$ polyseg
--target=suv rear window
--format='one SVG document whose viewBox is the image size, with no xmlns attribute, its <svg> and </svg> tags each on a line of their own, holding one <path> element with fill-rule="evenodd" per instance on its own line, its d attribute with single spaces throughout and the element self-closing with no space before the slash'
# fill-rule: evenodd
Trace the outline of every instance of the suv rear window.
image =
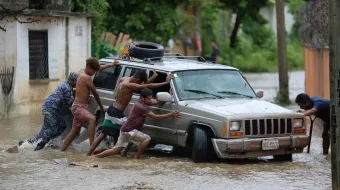
<svg viewBox="0 0 340 190">
<path fill-rule="evenodd" d="M 104 70 L 97 73 L 94 78 L 93 82 L 96 87 L 96 88 L 110 90 L 114 90 L 122 68 L 121 66 L 117 67 L 110 67 Z"/>
</svg>

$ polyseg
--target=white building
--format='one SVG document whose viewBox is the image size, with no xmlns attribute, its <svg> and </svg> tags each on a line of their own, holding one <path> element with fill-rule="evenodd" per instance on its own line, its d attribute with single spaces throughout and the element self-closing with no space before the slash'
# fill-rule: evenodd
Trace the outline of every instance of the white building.
<svg viewBox="0 0 340 190">
<path fill-rule="evenodd" d="M 72 71 L 76 72 L 80 69 L 85 67 L 85 61 L 91 54 L 91 14 L 75 13 L 70 12 L 70 1 L 62 0 L 64 1 L 52 1 L 47 6 L 43 6 L 41 10 L 34 10 L 30 9 L 26 10 L 17 18 L 21 21 L 37 20 L 32 23 L 22 24 L 17 21 L 11 21 L 6 24 L 2 21 L 1 26 L 5 26 L 6 32 L 0 30 L 0 69 L 14 67 L 14 73 L 12 89 L 7 96 L 0 87 L 0 118 L 11 118 L 19 116 L 41 114 L 41 107 L 43 102 L 68 75 Z M 21 0 L 23 4 L 31 1 L 25 0 Z M 13 8 L 18 9 L 18 7 Z"/>
</svg>

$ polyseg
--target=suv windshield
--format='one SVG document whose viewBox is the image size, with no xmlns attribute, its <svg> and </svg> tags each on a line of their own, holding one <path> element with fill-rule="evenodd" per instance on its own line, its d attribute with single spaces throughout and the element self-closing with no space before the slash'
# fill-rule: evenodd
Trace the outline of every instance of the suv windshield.
<svg viewBox="0 0 340 190">
<path fill-rule="evenodd" d="M 186 71 L 176 72 L 175 75 L 174 81 L 180 100 L 185 100 L 207 98 L 226 98 L 224 97 L 233 98 L 235 97 L 240 98 L 255 98 L 256 96 L 254 92 L 247 82 L 238 71 L 232 70 L 200 70 L 198 71 Z"/>
</svg>

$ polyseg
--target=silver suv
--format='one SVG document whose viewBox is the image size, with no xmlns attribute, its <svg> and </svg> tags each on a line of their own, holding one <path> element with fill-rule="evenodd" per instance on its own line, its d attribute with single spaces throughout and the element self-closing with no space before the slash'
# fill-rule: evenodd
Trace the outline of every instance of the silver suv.
<svg viewBox="0 0 340 190">
<path fill-rule="evenodd" d="M 93 79 L 95 85 L 103 103 L 107 107 L 115 101 L 118 82 L 121 77 L 129 77 L 139 70 L 146 70 L 149 76 L 155 68 L 159 75 L 153 83 L 165 82 L 168 73 L 174 73 L 174 78 L 169 85 L 161 88 L 153 89 L 153 97 L 166 103 L 161 106 L 151 106 L 153 113 L 162 114 L 177 110 L 181 113 L 181 118 L 177 120 L 171 118 L 158 121 L 147 118 L 142 131 L 150 135 L 154 144 L 163 144 L 170 145 L 180 149 L 184 148 L 191 151 L 193 161 L 198 162 L 209 161 L 215 154 L 220 158 L 245 158 L 267 156 L 273 155 L 275 159 L 286 160 L 292 160 L 292 153 L 303 153 L 303 148 L 308 145 L 309 139 L 306 134 L 305 119 L 303 114 L 293 112 L 287 109 L 259 99 L 263 96 L 263 91 L 254 91 L 238 69 L 227 66 L 205 63 L 203 58 L 197 57 L 174 56 L 165 56 L 160 59 L 149 59 L 130 61 L 120 60 L 121 66 L 109 68 L 96 74 Z M 89 109 L 97 116 L 98 125 L 103 120 L 103 116 L 100 112 L 97 104 L 94 100 Z M 140 97 L 136 91 L 129 105 L 125 111 L 127 116 L 135 101 Z M 101 64 L 113 63 L 112 57 L 99 60 Z"/>
</svg>

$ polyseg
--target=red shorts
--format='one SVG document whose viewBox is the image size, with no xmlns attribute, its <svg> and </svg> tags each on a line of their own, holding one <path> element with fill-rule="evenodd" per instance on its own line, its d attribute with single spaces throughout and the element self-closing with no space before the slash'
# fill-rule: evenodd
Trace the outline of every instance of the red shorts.
<svg viewBox="0 0 340 190">
<path fill-rule="evenodd" d="M 72 106 L 71 110 L 74 116 L 73 123 L 74 126 L 77 127 L 81 127 L 88 121 L 94 117 L 94 115 L 89 112 L 88 109 L 88 104 L 76 101 L 74 101 L 72 105 Z"/>
</svg>

